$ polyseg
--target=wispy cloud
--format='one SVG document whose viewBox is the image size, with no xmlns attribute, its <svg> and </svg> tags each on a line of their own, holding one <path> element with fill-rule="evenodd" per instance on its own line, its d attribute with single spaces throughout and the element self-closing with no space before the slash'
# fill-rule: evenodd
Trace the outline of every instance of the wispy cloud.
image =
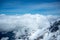
<svg viewBox="0 0 60 40">
<path fill-rule="evenodd" d="M 24 13 L 35 13 L 48 14 L 53 14 L 59 15 L 60 11 L 59 13 L 60 9 L 60 2 L 52 2 L 46 3 L 48 2 L 40 3 L 35 3 L 31 4 L 33 3 L 29 3 L 25 4 L 27 3 L 24 4 L 23 2 L 19 1 L 15 2 L 17 1 L 13 1 L 11 2 L 7 2 L 3 3 L 1 7 L 0 6 L 1 13 L 0 11 L 1 15 L 2 13 L 6 13 L 7 15 L 7 13 L 12 14 L 17 14 L 21 13 L 19 14 Z M 56 13 L 57 13 L 58 14 L 56 14 Z"/>
</svg>

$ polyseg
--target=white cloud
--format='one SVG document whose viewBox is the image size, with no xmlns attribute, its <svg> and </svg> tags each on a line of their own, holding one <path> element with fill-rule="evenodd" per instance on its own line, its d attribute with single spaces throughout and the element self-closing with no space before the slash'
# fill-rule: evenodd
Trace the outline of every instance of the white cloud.
<svg viewBox="0 0 60 40">
<path fill-rule="evenodd" d="M 15 29 L 16 26 L 18 28 L 18 27 L 31 28 L 31 29 L 38 29 L 40 27 L 41 28 L 46 26 L 46 27 L 49 27 L 49 21 L 50 19 L 52 20 L 57 18 L 57 16 L 52 16 L 52 17 L 51 16 L 44 16 L 45 15 L 35 14 L 35 15 L 32 15 L 32 14 L 25 14 L 25 15 L 0 15 L 0 31 L 5 31 L 5 30 L 7 31 L 8 30 L 9 31 L 9 30 Z M 47 19 L 47 18 L 49 18 Z M 49 19 L 49 20 L 48 20 Z"/>
<path fill-rule="evenodd" d="M 8 40 L 10 38 L 6 37 L 4 37 L 0 40 Z"/>
<path fill-rule="evenodd" d="M 37 14 L 34 15 L 30 14 L 25 14 L 23 15 L 0 15 L 0 31 L 6 31 L 6 32 L 10 31 L 15 30 L 14 33 L 16 33 L 16 38 L 20 36 L 21 35 L 25 34 L 25 29 L 27 29 L 29 34 L 30 32 L 32 34 L 39 29 L 42 29 L 42 31 L 44 27 L 45 28 L 50 27 L 50 22 L 52 22 L 60 18 L 58 17 L 60 16 L 47 15 L 48 16 Z"/>
<path fill-rule="evenodd" d="M 7 30 L 5 31 L 9 30 L 7 31 L 14 29 L 16 28 L 14 27 L 21 27 L 33 29 L 38 29 L 39 25 L 41 27 L 49 26 L 49 23 L 46 17 L 42 15 L 36 14 L 37 15 L 26 14 L 21 16 L 13 15 L 4 15 L 6 16 L 2 15 L 2 17 L 0 14 L 0 30 L 2 31 L 4 31 Z"/>
</svg>

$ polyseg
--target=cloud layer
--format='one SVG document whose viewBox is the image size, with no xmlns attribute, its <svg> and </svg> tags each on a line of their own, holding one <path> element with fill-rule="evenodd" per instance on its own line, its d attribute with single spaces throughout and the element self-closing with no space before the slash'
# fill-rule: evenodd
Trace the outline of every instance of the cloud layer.
<svg viewBox="0 0 60 40">
<path fill-rule="evenodd" d="M 44 28 L 49 28 L 50 26 L 50 22 L 52 24 L 54 22 L 59 19 L 60 19 L 60 16 L 46 15 L 35 14 L 35 15 L 30 14 L 18 15 L 7 15 L 1 14 L 0 17 L 0 32 L 3 32 L 4 34 L 4 30 L 6 32 L 12 31 L 16 34 L 15 37 L 17 38 L 21 36 L 19 35 L 24 35 L 25 34 L 25 30 L 29 31 L 28 32 L 28 34 L 33 35 L 34 32 L 35 34 L 36 30 L 38 34 L 40 30 L 41 32 L 41 29 L 43 33 Z M 39 31 L 38 32 L 38 30 L 39 30 Z M 33 36 L 32 37 L 33 39 Z M 37 36 L 36 35 L 36 37 L 37 37 Z M 17 40 L 17 39 L 16 38 L 16 40 Z"/>
<path fill-rule="evenodd" d="M 9 30 L 7 31 L 17 28 L 15 27 L 19 28 L 20 26 L 20 28 L 24 27 L 24 28 L 37 29 L 40 27 L 41 27 L 41 28 L 45 26 L 49 27 L 49 23 L 46 17 L 45 16 L 36 14 L 37 15 L 26 14 L 21 16 L 20 15 L 16 16 L 18 15 L 11 15 L 13 16 L 5 15 L 0 15 L 0 30 L 2 31 Z"/>
<path fill-rule="evenodd" d="M 43 28 L 43 27 L 49 27 L 50 24 L 49 21 L 54 21 L 55 19 L 57 19 L 57 16 L 52 16 L 52 15 L 51 16 L 50 15 L 49 16 L 39 15 L 39 14 L 31 15 L 31 14 L 25 14 L 25 15 L 0 15 L 0 31 L 9 31 L 20 28 L 19 29 L 22 28 L 22 29 L 25 28 L 26 29 L 26 28 L 29 29 L 31 31 L 30 29 L 34 30 L 33 29 L 35 30 L 40 28 Z M 52 16 L 52 17 L 51 17 Z"/>
</svg>

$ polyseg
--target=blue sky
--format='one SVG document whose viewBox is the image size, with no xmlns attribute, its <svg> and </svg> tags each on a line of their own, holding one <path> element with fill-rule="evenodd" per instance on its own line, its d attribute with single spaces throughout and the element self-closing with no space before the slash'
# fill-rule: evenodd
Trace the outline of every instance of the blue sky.
<svg viewBox="0 0 60 40">
<path fill-rule="evenodd" d="M 30 14 L 35 14 L 39 13 L 37 14 L 50 15 L 60 15 L 60 0 L 0 0 L 0 14 L 6 14 L 10 15 L 11 13 L 11 15 L 16 14 L 25 14 L 32 13 Z"/>
</svg>

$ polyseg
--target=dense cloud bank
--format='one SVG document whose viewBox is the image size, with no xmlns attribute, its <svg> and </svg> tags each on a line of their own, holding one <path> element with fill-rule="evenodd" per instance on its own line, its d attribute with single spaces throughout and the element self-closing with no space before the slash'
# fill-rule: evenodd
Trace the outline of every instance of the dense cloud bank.
<svg viewBox="0 0 60 40">
<path fill-rule="evenodd" d="M 26 34 L 25 32 L 27 32 L 30 35 L 30 38 L 32 38 L 32 39 L 29 40 L 33 40 L 33 38 L 36 38 L 38 35 L 38 33 L 42 31 L 42 33 L 44 32 L 45 29 L 48 29 L 50 27 L 50 25 L 52 25 L 56 21 L 60 19 L 60 17 L 59 16 L 53 16 L 53 15 L 40 15 L 40 14 L 35 14 L 35 15 L 32 15 L 32 14 L 25 14 L 25 15 L 0 15 L 0 32 L 2 32 L 4 34 L 6 32 L 6 33 L 11 31 L 13 31 L 14 34 L 15 34 L 15 37 L 16 39 L 15 40 L 18 40 L 18 37 L 20 37 L 21 35 L 25 35 Z M 42 36 L 43 34 L 40 33 Z M 36 33 L 37 35 L 35 35 Z M 36 37 L 33 36 L 36 36 Z M 31 36 L 32 35 L 32 37 Z M 33 34 L 34 34 L 34 35 Z M 60 37 L 60 36 L 59 37 Z M 21 39 L 20 39 L 21 40 Z"/>
</svg>

